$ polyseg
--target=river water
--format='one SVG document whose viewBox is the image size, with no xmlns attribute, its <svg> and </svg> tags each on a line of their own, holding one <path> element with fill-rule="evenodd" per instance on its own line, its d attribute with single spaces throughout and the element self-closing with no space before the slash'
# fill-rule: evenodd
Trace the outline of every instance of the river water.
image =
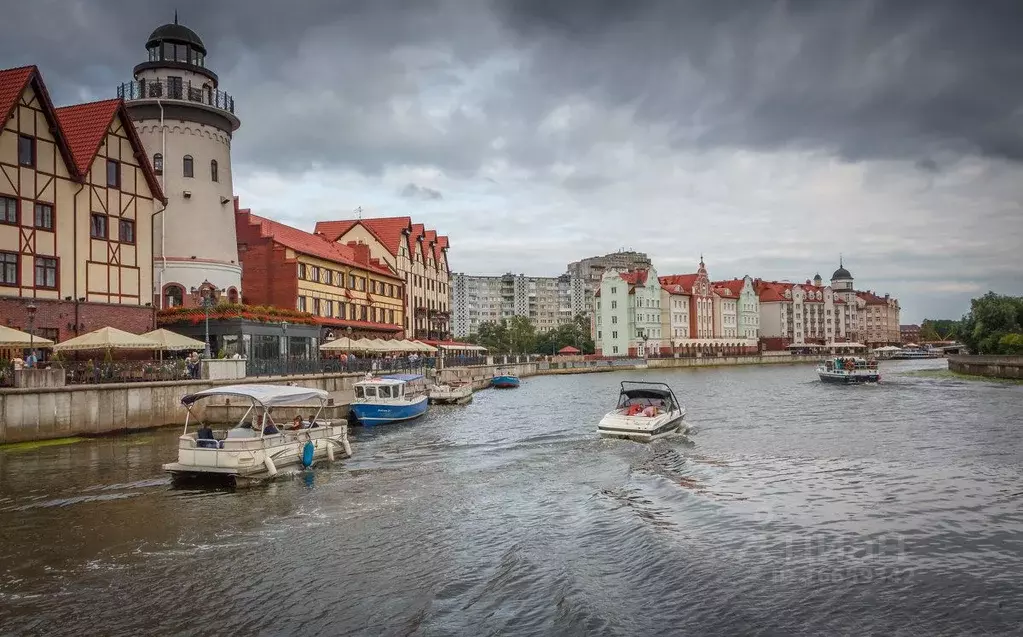
<svg viewBox="0 0 1023 637">
<path fill-rule="evenodd" d="M 822 386 L 810 366 L 746 367 L 525 378 L 520 390 L 482 391 L 469 406 L 433 408 L 418 424 L 353 430 L 354 458 L 248 491 L 172 490 L 159 465 L 173 459 L 178 428 L 28 450 L 0 450 L 0 634 L 84 635 L 199 634 L 282 635 L 1017 635 L 1023 620 L 1023 386 L 912 372 L 945 367 L 944 361 L 884 363 L 882 385 L 857 387 Z M 629 378 L 668 381 L 686 404 L 696 431 L 686 439 L 639 443 L 598 439 L 595 424 L 616 399 L 618 381 Z"/>
</svg>

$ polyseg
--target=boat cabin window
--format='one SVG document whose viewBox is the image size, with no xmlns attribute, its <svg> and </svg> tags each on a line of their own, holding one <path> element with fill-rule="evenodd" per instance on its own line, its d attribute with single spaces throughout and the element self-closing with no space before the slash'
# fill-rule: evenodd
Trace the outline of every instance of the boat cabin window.
<svg viewBox="0 0 1023 637">
<path fill-rule="evenodd" d="M 376 397 L 376 388 L 367 386 L 357 385 L 355 388 L 355 394 L 356 398 L 372 398 Z"/>
<path fill-rule="evenodd" d="M 385 386 L 379 386 L 377 389 L 377 393 L 380 398 L 391 398 L 391 387 Z"/>
</svg>

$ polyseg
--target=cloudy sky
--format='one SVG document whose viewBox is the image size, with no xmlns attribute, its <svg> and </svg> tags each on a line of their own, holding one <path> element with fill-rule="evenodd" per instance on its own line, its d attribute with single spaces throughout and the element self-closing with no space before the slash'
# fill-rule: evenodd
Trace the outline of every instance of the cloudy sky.
<svg viewBox="0 0 1023 637">
<path fill-rule="evenodd" d="M 347 217 L 360 205 L 368 216 L 410 215 L 452 237 L 452 269 L 474 273 L 556 275 L 572 260 L 625 247 L 648 252 L 661 273 L 692 272 L 702 251 L 713 278 L 751 275 L 796 281 L 835 270 L 841 252 L 859 287 L 900 297 L 904 322 L 962 315 L 970 298 L 989 290 L 1023 294 L 1019 254 L 1023 244 L 1023 6 L 1018 0 L 705 0 L 216 0 L 147 1 L 127 0 L 9 0 L 4 22 L 18 26 L 0 39 L 0 65 L 38 64 L 57 104 L 110 97 L 144 55 L 146 35 L 179 11 L 180 21 L 202 35 L 222 88 L 235 96 L 242 125 L 234 141 L 234 184 L 244 206 L 310 230 L 316 220 Z"/>
</svg>

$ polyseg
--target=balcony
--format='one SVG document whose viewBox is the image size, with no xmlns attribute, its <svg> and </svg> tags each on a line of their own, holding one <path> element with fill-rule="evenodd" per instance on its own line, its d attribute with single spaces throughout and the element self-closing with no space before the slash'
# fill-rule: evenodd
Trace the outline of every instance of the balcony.
<svg viewBox="0 0 1023 637">
<path fill-rule="evenodd" d="M 235 116 L 235 99 L 225 92 L 208 86 L 193 86 L 191 82 L 155 80 L 143 80 L 125 82 L 118 86 L 117 95 L 127 103 L 145 101 L 184 102 L 193 105 L 200 105 L 223 113 L 235 124 L 239 121 Z"/>
</svg>

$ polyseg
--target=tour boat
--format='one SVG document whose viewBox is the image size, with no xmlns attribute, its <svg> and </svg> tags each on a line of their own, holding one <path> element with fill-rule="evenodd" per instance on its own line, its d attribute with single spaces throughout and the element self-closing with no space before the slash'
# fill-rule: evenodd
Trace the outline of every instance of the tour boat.
<svg viewBox="0 0 1023 637">
<path fill-rule="evenodd" d="M 880 382 L 881 379 L 877 361 L 849 356 L 840 356 L 824 360 L 817 368 L 817 372 L 822 382 L 835 383 L 849 383 Z"/>
<path fill-rule="evenodd" d="M 386 424 L 411 420 L 426 414 L 428 407 L 428 398 L 423 374 L 392 374 L 378 377 L 370 377 L 354 384 L 355 397 L 350 410 L 359 423 L 368 426 Z"/>
<path fill-rule="evenodd" d="M 520 380 L 516 375 L 508 373 L 509 374 L 502 374 L 496 375 L 492 378 L 491 383 L 492 387 L 497 388 L 517 388 L 520 384 Z"/>
<path fill-rule="evenodd" d="M 688 432 L 688 426 L 684 421 L 686 413 L 685 408 L 677 399 L 669 386 L 663 383 L 623 381 L 617 405 L 615 409 L 604 416 L 597 428 L 601 436 L 608 437 L 624 438 L 642 442 L 646 442 L 678 432 L 683 433 Z"/>
<path fill-rule="evenodd" d="M 457 382 L 437 384 L 432 385 L 429 389 L 429 402 L 432 404 L 466 404 L 472 401 L 473 395 L 473 385 L 471 381 Z"/>
<path fill-rule="evenodd" d="M 347 421 L 336 424 L 318 419 L 328 397 L 327 391 L 302 387 L 252 384 L 216 387 L 183 396 L 181 402 L 187 409 L 184 431 L 179 438 L 177 462 L 164 464 L 163 469 L 171 474 L 173 481 L 192 479 L 217 479 L 241 486 L 277 476 L 284 467 L 310 467 L 316 459 L 350 458 L 352 451 L 347 435 Z M 230 429 L 211 429 L 192 411 L 196 403 L 211 398 L 226 400 L 241 399 L 247 408 L 237 425 Z M 298 407 L 308 405 L 319 405 L 315 415 L 297 429 L 285 418 L 276 424 L 270 413 L 276 407 Z M 191 420 L 199 420 L 201 427 L 190 434 L 189 428 Z"/>
</svg>

